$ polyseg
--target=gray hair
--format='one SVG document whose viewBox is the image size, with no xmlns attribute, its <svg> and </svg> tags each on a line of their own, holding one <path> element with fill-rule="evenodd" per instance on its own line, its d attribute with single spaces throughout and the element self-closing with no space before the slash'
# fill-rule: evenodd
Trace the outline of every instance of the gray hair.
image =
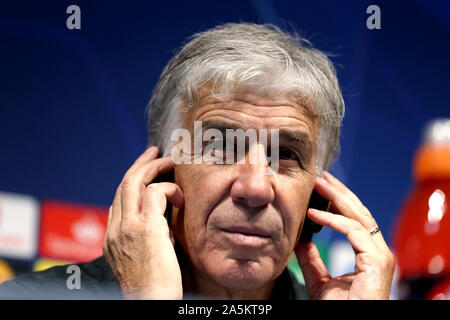
<svg viewBox="0 0 450 320">
<path fill-rule="evenodd" d="M 333 64 L 325 54 L 314 48 L 311 44 L 296 33 L 291 34 L 283 32 L 276 26 L 245 23 L 227 23 L 193 35 L 190 40 L 171 60 L 163 71 L 155 88 L 148 107 L 149 145 L 156 145 L 165 155 L 170 154 L 171 140 L 171 133 L 174 129 L 182 127 L 183 115 L 195 106 L 199 99 L 199 89 L 207 85 L 211 90 L 211 95 L 218 97 L 227 97 L 239 86 L 244 85 L 256 93 L 276 92 L 277 94 L 293 95 L 303 107 L 309 106 L 320 122 L 319 136 L 317 143 L 317 166 L 318 174 L 330 168 L 336 154 L 340 152 L 339 137 L 340 129 L 345 107 Z"/>
</svg>

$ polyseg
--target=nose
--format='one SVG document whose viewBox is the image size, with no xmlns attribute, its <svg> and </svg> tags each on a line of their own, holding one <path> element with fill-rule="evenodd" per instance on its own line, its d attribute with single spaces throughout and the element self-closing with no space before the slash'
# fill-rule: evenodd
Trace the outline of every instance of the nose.
<svg viewBox="0 0 450 320">
<path fill-rule="evenodd" d="M 253 144 L 245 158 L 245 163 L 238 164 L 239 176 L 233 183 L 231 190 L 231 196 L 233 201 L 246 204 L 251 207 L 259 207 L 264 206 L 272 202 L 275 196 L 272 179 L 274 175 L 268 175 L 267 172 L 268 164 L 265 151 L 264 146 L 259 144 Z"/>
</svg>

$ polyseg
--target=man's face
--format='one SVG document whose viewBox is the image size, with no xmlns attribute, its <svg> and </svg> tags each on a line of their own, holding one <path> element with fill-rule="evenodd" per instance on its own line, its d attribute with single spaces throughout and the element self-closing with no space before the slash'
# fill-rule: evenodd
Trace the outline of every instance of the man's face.
<svg viewBox="0 0 450 320">
<path fill-rule="evenodd" d="M 220 101 L 208 95 L 203 95 L 198 108 L 186 117 L 186 128 L 193 133 L 193 121 L 218 124 L 222 127 L 249 129 L 266 129 L 270 133 L 270 129 L 279 129 L 279 170 L 271 176 L 264 170 L 268 167 L 263 148 L 256 147 L 246 154 L 247 161 L 230 165 L 222 164 L 183 164 L 175 167 L 175 180 L 185 195 L 185 205 L 183 210 L 173 212 L 173 226 L 176 238 L 180 241 L 192 264 L 196 278 L 229 289 L 257 289 L 269 284 L 279 276 L 285 267 L 298 238 L 305 216 L 309 199 L 313 189 L 315 177 L 315 145 L 318 129 L 317 121 L 308 116 L 303 107 L 289 99 L 262 97 L 250 94 L 236 94 L 230 100 Z M 248 157 L 258 157 L 259 161 L 253 161 L 251 165 Z"/>
</svg>

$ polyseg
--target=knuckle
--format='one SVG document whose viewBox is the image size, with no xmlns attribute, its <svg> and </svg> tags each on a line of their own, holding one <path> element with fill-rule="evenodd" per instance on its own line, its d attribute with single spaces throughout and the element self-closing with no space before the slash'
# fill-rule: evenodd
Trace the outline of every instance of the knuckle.
<svg viewBox="0 0 450 320">
<path fill-rule="evenodd" d="M 343 192 L 344 196 L 351 200 L 355 200 L 357 199 L 353 192 L 349 191 L 351 190 L 345 189 L 343 191 L 342 189 L 342 194 Z"/>
<path fill-rule="evenodd" d="M 129 245 L 134 246 L 140 244 L 145 237 L 145 233 L 142 232 L 138 230 L 129 230 L 125 233 L 121 233 L 119 237 L 119 242 L 122 248 L 125 248 L 131 246 Z"/>
<path fill-rule="evenodd" d="M 146 187 L 145 194 L 147 197 L 150 193 L 151 194 L 155 195 L 159 197 L 163 197 L 165 198 L 164 192 L 162 191 L 161 186 L 157 183 L 152 183 L 154 184 L 150 184 Z"/>
<path fill-rule="evenodd" d="M 102 253 L 105 254 L 107 250 L 107 241 L 106 236 L 102 244 Z"/>
<path fill-rule="evenodd" d="M 121 191 L 121 185 L 120 183 L 116 190 L 114 198 L 116 199 L 116 198 L 120 197 Z"/>
<path fill-rule="evenodd" d="M 130 188 L 133 184 L 132 180 L 129 178 L 127 178 L 123 180 L 121 184 L 121 189 L 125 189 Z"/>
<path fill-rule="evenodd" d="M 362 205 L 362 210 L 361 210 L 363 215 L 372 219 L 373 219 L 372 215 L 371 215 L 370 211 L 366 206 Z"/>
<path fill-rule="evenodd" d="M 108 247 L 107 241 L 104 241 L 102 248 L 102 254 L 105 258 L 109 256 L 110 254 L 109 245 Z"/>
<path fill-rule="evenodd" d="M 363 231 L 364 228 L 363 227 L 360 223 L 354 220 L 352 220 L 350 226 L 351 231 L 353 231 L 358 232 Z"/>
<path fill-rule="evenodd" d="M 358 254 L 356 257 L 355 261 L 358 265 L 363 266 L 370 266 L 379 268 L 380 264 L 379 260 L 374 256 L 372 254 L 366 253 L 362 253 L 364 254 Z"/>
<path fill-rule="evenodd" d="M 150 184 L 146 187 L 146 190 L 149 192 L 161 192 L 161 188 L 159 184 L 157 183 L 152 183 Z"/>
<path fill-rule="evenodd" d="M 158 190 L 158 186 L 157 188 L 156 184 L 152 183 L 146 186 L 146 192 L 148 193 L 152 192 L 156 192 Z"/>
<path fill-rule="evenodd" d="M 121 236 L 128 233 L 132 227 L 131 223 L 130 223 L 127 218 L 125 221 L 125 219 L 121 221 L 119 228 L 119 235 Z"/>
<path fill-rule="evenodd" d="M 126 174 L 121 183 L 120 188 L 128 188 L 135 185 L 136 177 L 132 174 Z"/>
<path fill-rule="evenodd" d="M 110 232 L 106 234 L 104 245 L 108 247 L 114 244 L 116 240 L 116 237 L 111 233 L 113 232 Z"/>
<path fill-rule="evenodd" d="M 378 224 L 376 220 L 371 216 L 367 218 L 369 219 L 369 221 L 372 226 L 374 226 L 374 228 L 378 226 Z"/>
<path fill-rule="evenodd" d="M 120 225 L 120 236 L 132 236 L 143 232 L 145 224 L 143 223 L 138 219 L 126 219 L 128 220 L 123 220 L 121 224 Z"/>
<path fill-rule="evenodd" d="M 349 229 L 347 235 L 348 236 L 353 238 L 354 237 L 355 239 L 360 237 L 361 233 L 364 233 L 368 231 L 358 222 L 354 220 L 350 222 L 350 224 Z"/>
<path fill-rule="evenodd" d="M 396 265 L 396 260 L 394 255 L 390 250 L 387 254 L 386 261 L 386 263 L 389 268 L 390 269 L 394 270 Z"/>
<path fill-rule="evenodd" d="M 369 260 L 367 256 L 368 255 L 362 254 L 358 254 L 355 259 L 355 262 L 358 264 L 365 264 L 369 262 L 368 260 Z"/>
</svg>

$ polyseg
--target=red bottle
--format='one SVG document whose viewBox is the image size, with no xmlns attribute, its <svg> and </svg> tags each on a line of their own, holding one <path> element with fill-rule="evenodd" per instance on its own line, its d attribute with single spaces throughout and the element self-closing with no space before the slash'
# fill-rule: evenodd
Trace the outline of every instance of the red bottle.
<svg viewBox="0 0 450 320">
<path fill-rule="evenodd" d="M 424 142 L 416 154 L 414 161 L 413 175 L 415 184 L 411 192 L 408 196 L 398 217 L 394 234 L 394 251 L 397 259 L 398 273 L 398 299 L 432 299 L 436 297 L 440 299 L 445 298 L 450 299 L 450 292 L 439 292 L 440 288 L 450 288 L 441 284 L 448 283 L 450 276 L 450 210 L 449 206 L 450 200 L 450 119 L 435 120 L 427 127 Z"/>
</svg>

